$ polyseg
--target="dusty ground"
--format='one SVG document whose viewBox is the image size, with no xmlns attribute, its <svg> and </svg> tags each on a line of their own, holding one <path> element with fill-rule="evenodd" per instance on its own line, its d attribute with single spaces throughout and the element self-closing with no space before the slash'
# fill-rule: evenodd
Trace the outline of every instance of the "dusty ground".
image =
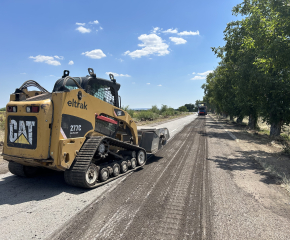
<svg viewBox="0 0 290 240">
<path fill-rule="evenodd" d="M 246 151 L 248 157 L 255 160 L 268 172 L 275 177 L 276 182 L 290 192 L 290 157 L 284 153 L 283 149 L 283 145 L 279 139 L 274 139 L 265 134 L 262 134 L 256 131 L 248 130 L 246 126 L 235 124 L 227 120 L 228 119 L 219 118 L 215 115 L 211 114 L 210 116 L 222 126 L 225 130 L 234 134 L 237 139 L 235 140 L 245 153 Z"/>
<path fill-rule="evenodd" d="M 279 150 L 274 146 L 267 147 L 267 143 L 266 139 L 260 140 L 256 135 L 252 136 L 243 130 L 229 124 L 209 118 L 207 122 L 208 152 L 208 158 L 211 176 L 212 202 L 212 225 L 213 239 L 289 239 L 290 233 L 290 194 L 277 184 L 277 179 L 264 170 L 256 159 L 271 160 L 275 159 L 276 154 Z"/>
<path fill-rule="evenodd" d="M 8 172 L 8 162 L 4 160 L 3 159 L 2 154 L 2 150 L 3 146 L 0 146 L 0 174 L 4 174 Z"/>
</svg>

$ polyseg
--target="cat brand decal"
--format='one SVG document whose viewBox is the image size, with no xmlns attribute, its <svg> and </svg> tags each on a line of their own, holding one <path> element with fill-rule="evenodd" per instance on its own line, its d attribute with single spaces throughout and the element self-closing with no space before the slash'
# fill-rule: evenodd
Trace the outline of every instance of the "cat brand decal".
<svg viewBox="0 0 290 240">
<path fill-rule="evenodd" d="M 9 116 L 8 119 L 8 128 L 9 134 L 7 134 L 7 145 L 11 147 L 26 148 L 31 149 L 35 149 L 37 145 L 37 118 L 33 116 Z"/>
</svg>

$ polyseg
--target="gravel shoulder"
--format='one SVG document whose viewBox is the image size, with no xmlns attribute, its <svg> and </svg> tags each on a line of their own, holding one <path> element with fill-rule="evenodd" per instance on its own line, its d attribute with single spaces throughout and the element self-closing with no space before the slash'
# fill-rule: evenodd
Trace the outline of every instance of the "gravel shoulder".
<svg viewBox="0 0 290 240">
<path fill-rule="evenodd" d="M 221 121 L 217 121 L 213 118 L 209 118 L 207 124 L 207 133 L 209 145 L 209 156 L 213 199 L 212 219 L 213 223 L 213 239 L 289 239 L 290 231 L 290 200 L 289 193 L 279 185 L 279 180 L 263 168 L 257 160 L 257 158 L 268 159 L 272 160 L 278 156 L 279 148 L 268 144 L 267 139 L 252 135 L 234 126 Z"/>
</svg>

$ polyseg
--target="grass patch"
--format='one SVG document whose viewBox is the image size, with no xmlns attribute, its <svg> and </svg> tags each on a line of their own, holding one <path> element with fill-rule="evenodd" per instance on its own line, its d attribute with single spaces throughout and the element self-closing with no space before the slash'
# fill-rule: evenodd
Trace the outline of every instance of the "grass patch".
<svg viewBox="0 0 290 240">
<path fill-rule="evenodd" d="M 141 126 L 149 124 L 153 124 L 166 121 L 179 118 L 182 117 L 192 114 L 195 114 L 191 112 L 190 113 L 186 112 L 182 113 L 180 115 L 176 115 L 167 117 L 162 117 L 161 115 L 161 117 L 154 120 L 140 121 L 139 122 L 136 118 L 135 120 L 137 120 L 136 122 L 137 126 Z"/>
<path fill-rule="evenodd" d="M 0 111 L 0 142 L 3 142 L 4 140 L 5 125 L 7 124 L 5 124 L 6 112 L 4 111 Z"/>
<path fill-rule="evenodd" d="M 259 159 L 256 159 L 260 164 L 266 171 L 270 172 L 271 175 L 274 176 L 279 179 L 281 186 L 285 188 L 286 190 L 290 192 L 290 171 L 289 173 L 290 167 L 290 162 L 280 158 L 275 159 L 275 161 L 266 161 L 268 160 L 257 158 Z"/>
</svg>

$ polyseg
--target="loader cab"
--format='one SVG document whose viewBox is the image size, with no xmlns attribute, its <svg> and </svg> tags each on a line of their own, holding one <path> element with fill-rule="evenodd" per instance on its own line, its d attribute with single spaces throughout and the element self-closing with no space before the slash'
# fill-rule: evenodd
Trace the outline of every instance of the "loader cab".
<svg viewBox="0 0 290 240">
<path fill-rule="evenodd" d="M 110 76 L 111 80 L 101 79 L 103 78 L 97 78 L 92 69 L 89 69 L 90 76 L 82 77 L 72 77 L 78 84 L 82 88 L 89 94 L 116 107 L 121 107 L 121 103 L 118 94 L 120 88 L 120 84 L 116 82 L 113 75 L 111 73 Z M 53 92 L 68 91 L 80 88 L 76 84 L 72 79 L 64 80 L 69 75 L 69 71 L 65 70 L 63 75 L 61 79 L 57 80 L 54 87 Z"/>
</svg>

